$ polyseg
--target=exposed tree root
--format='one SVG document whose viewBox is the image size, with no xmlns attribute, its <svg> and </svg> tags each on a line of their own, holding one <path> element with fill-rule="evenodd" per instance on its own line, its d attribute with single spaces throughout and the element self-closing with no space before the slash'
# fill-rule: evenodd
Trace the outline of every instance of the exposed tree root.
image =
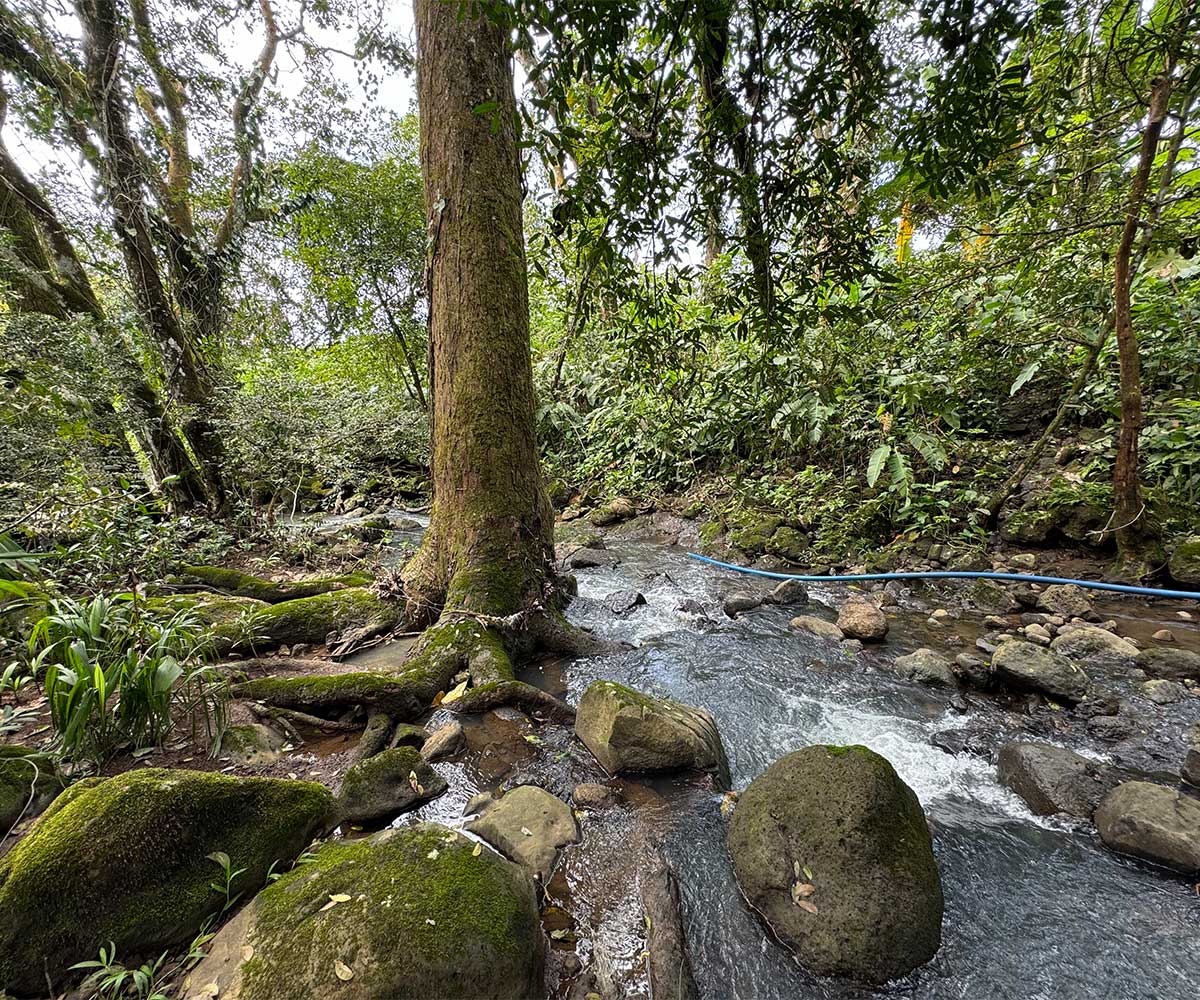
<svg viewBox="0 0 1200 1000">
<path fill-rule="evenodd" d="M 556 723 L 571 724 L 576 716 L 574 708 L 545 691 L 518 680 L 501 680 L 471 688 L 455 701 L 444 704 L 448 710 L 458 713 L 480 713 L 504 706 L 516 707 L 529 714 Z"/>
<path fill-rule="evenodd" d="M 330 732 L 355 732 L 360 728 L 358 723 L 324 718 L 291 709 L 254 703 L 249 708 L 259 718 L 272 720 L 284 725 L 290 730 L 290 734 L 304 742 L 291 725 L 295 723 Z"/>
<path fill-rule="evenodd" d="M 393 721 L 390 715 L 384 712 L 377 711 L 370 714 L 359 741 L 349 760 L 349 767 L 378 754 L 386 745 L 393 726 Z"/>
</svg>

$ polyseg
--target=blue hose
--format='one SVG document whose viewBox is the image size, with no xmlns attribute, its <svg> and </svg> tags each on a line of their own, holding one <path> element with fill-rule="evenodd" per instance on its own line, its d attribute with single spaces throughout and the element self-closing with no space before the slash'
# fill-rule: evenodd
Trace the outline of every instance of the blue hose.
<svg viewBox="0 0 1200 1000">
<path fill-rule="evenodd" d="M 1072 584 L 1088 589 L 1164 598 L 1180 598 L 1200 601 L 1200 593 L 1030 574 L 970 571 L 938 571 L 835 575 L 801 575 L 780 573 L 741 566 L 721 561 L 693 552 L 687 552 L 690 558 L 725 569 L 745 574 L 782 580 L 795 580 L 808 583 L 837 583 L 875 581 L 933 579 L 983 579 L 1045 584 Z"/>
</svg>

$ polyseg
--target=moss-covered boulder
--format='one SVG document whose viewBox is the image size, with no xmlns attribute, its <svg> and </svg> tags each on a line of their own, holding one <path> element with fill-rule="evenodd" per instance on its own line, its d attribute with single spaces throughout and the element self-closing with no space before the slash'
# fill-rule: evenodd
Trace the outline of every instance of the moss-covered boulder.
<svg viewBox="0 0 1200 1000">
<path fill-rule="evenodd" d="M 1190 586 L 1200 586 L 1200 536 L 1192 536 L 1175 542 L 1171 549 L 1168 561 L 1168 569 L 1171 575 L 1178 583 Z"/>
<path fill-rule="evenodd" d="M 756 555 L 765 552 L 769 543 L 781 525 L 782 519 L 775 515 L 749 513 L 741 516 L 736 525 L 729 532 L 729 543 L 749 555 Z"/>
<path fill-rule="evenodd" d="M 352 587 L 344 589 L 286 601 L 261 608 L 251 619 L 252 638 L 245 643 L 261 642 L 292 645 L 299 643 L 318 645 L 325 643 L 330 633 L 340 634 L 350 629 L 384 632 L 403 622 L 404 610 L 402 602 L 387 600 L 367 588 Z"/>
<path fill-rule="evenodd" d="M 185 981 L 184 996 L 215 995 L 224 1000 L 326 1000 L 386 1000 L 469 997 L 473 1000 L 523 1000 L 542 997 L 543 944 L 534 886 L 529 876 L 518 866 L 443 826 L 421 825 L 385 831 L 370 840 L 326 844 L 312 858 L 258 895 L 214 939 L 209 954 Z"/>
<path fill-rule="evenodd" d="M 369 574 L 361 573 L 283 581 L 272 581 L 231 568 L 201 565 L 189 565 L 182 568 L 179 575 L 183 580 L 200 583 L 213 590 L 236 596 L 251 598 L 272 604 L 353 587 L 360 587 L 370 584 L 372 580 Z"/>
<path fill-rule="evenodd" d="M 0 834 L 4 833 L 21 818 L 32 818 L 42 813 L 67 785 L 54 760 L 47 754 L 23 746 L 6 745 L 0 747 Z"/>
<path fill-rule="evenodd" d="M 284 735 L 277 730 L 262 723 L 250 723 L 227 727 L 222 734 L 220 748 L 221 755 L 239 763 L 252 765 L 272 762 L 277 759 L 286 742 Z"/>
<path fill-rule="evenodd" d="M 807 534 L 798 529 L 785 525 L 776 529 L 765 544 L 765 551 L 769 554 L 774 555 L 792 562 L 802 562 L 807 556 L 811 547 L 811 542 Z"/>
<path fill-rule="evenodd" d="M 864 747 L 811 746 L 783 757 L 755 779 L 741 795 L 729 825 L 728 844 L 737 879 L 748 902 L 807 968 L 819 974 L 842 976 L 873 985 L 903 976 L 931 959 L 940 945 L 943 897 L 928 826 L 919 800 L 886 759 Z"/>
<path fill-rule="evenodd" d="M 334 803 L 328 790 L 316 783 L 268 779 L 243 779 L 208 773 L 145 769 L 93 783 L 82 783 L 66 790 L 28 834 L 0 862 L 0 984 L 17 995 L 45 991 L 47 976 L 61 985 L 73 963 L 94 958 L 100 946 L 112 941 L 122 957 L 155 954 L 191 940 L 207 917 L 219 912 L 226 897 L 211 885 L 222 880 L 221 868 L 206 856 L 219 851 L 228 855 L 233 870 L 242 870 L 231 887 L 236 893 L 252 893 L 264 883 L 271 866 L 287 865 L 333 821 Z"/>
<path fill-rule="evenodd" d="M 343 819 L 357 823 L 368 823 L 394 817 L 444 793 L 448 787 L 445 779 L 427 764 L 416 748 L 404 746 L 387 750 L 354 764 L 345 775 L 339 801 Z"/>
<path fill-rule="evenodd" d="M 611 774 L 626 772 L 652 772 L 691 769 L 713 772 L 721 784 L 727 781 L 728 767 L 725 751 L 713 717 L 705 710 L 667 699 L 655 698 L 611 681 L 596 681 L 588 687 L 578 705 L 575 722 L 575 733 L 602 766 Z"/>
</svg>

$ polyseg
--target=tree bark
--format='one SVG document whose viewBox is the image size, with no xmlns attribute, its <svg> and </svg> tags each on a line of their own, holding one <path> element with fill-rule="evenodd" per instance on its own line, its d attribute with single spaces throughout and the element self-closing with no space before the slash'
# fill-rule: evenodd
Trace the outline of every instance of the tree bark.
<svg viewBox="0 0 1200 1000">
<path fill-rule="evenodd" d="M 1171 92 L 1170 76 L 1165 74 L 1152 81 L 1149 113 L 1142 136 L 1139 157 L 1126 206 L 1125 221 L 1114 262 L 1114 319 L 1119 359 L 1121 419 L 1113 477 L 1114 512 L 1113 523 L 1120 558 L 1127 561 L 1138 560 L 1146 536 L 1138 464 L 1138 439 L 1143 422 L 1138 344 L 1132 323 L 1130 289 L 1132 278 L 1131 261 L 1141 215 Z"/>
<path fill-rule="evenodd" d="M 444 609 L 487 617 L 512 616 L 541 606 L 552 578 L 552 514 L 542 482 L 534 432 L 534 404 L 528 328 L 528 292 L 522 228 L 522 187 L 516 137 L 517 119 L 506 31 L 473 3 L 454 5 L 435 0 L 415 0 L 418 94 L 421 128 L 420 150 L 430 242 L 430 387 L 433 489 L 431 521 L 420 551 L 404 570 L 405 597 L 429 619 Z"/>
</svg>

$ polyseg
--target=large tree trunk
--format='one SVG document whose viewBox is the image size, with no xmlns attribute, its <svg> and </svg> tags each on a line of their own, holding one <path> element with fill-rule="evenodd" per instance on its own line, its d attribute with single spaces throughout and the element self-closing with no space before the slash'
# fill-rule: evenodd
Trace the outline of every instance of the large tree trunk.
<svg viewBox="0 0 1200 1000">
<path fill-rule="evenodd" d="M 1121 418 L 1113 478 L 1114 510 L 1113 521 L 1120 559 L 1131 564 L 1141 559 L 1146 540 L 1145 520 L 1138 465 L 1138 439 L 1143 421 L 1138 345 L 1132 323 L 1130 291 L 1132 276 L 1131 262 L 1141 214 L 1171 92 L 1171 78 L 1165 74 L 1152 82 L 1149 114 L 1143 132 L 1139 157 L 1126 206 L 1125 221 L 1114 263 L 1114 320 L 1119 356 Z"/>
<path fill-rule="evenodd" d="M 449 4 L 436 0 L 415 0 L 422 165 L 430 243 L 430 323 L 429 366 L 434 497 L 430 525 L 420 551 L 404 571 L 406 596 L 430 617 L 441 609 L 499 618 L 534 609 L 543 603 L 552 577 L 552 513 L 542 483 L 535 441 L 532 372 L 528 334 L 527 280 L 522 228 L 522 187 L 515 131 L 516 113 L 506 31 L 472 4 Z"/>
</svg>

